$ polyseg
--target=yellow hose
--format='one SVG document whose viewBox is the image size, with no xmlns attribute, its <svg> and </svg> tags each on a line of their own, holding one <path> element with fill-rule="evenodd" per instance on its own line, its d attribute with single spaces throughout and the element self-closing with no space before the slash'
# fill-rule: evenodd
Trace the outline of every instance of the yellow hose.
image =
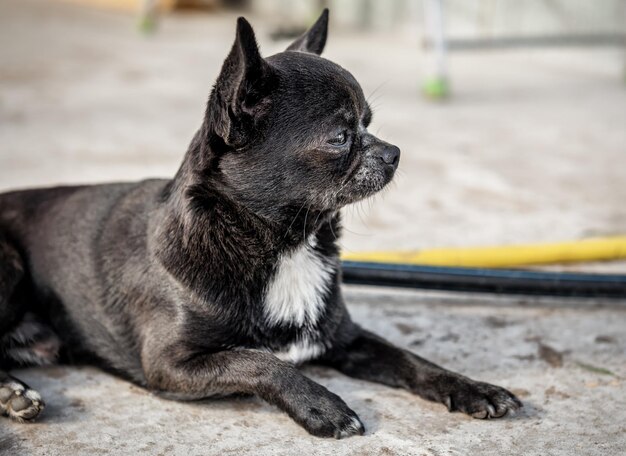
<svg viewBox="0 0 626 456">
<path fill-rule="evenodd" d="M 601 261 L 621 259 L 626 259 L 626 236 L 613 236 L 615 237 L 598 238 L 558 243 L 466 248 L 442 248 L 417 251 L 388 251 L 344 253 L 342 259 L 348 261 L 374 262 L 408 264 L 467 267 L 499 268 L 521 266 L 563 263 Z"/>
</svg>

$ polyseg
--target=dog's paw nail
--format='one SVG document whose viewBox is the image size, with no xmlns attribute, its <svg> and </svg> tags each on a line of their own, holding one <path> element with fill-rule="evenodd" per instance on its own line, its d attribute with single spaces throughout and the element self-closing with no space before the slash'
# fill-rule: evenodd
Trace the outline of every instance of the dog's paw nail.
<svg viewBox="0 0 626 456">
<path fill-rule="evenodd" d="M 450 396 L 446 396 L 443 401 L 444 404 L 450 412 L 453 411 L 452 404 L 452 400 Z"/>
<path fill-rule="evenodd" d="M 363 425 L 358 418 L 354 417 L 350 417 L 349 422 L 341 428 L 337 430 L 335 434 L 335 438 L 340 439 L 348 437 L 355 435 L 364 435 L 365 429 Z"/>
<path fill-rule="evenodd" d="M 485 419 L 489 417 L 488 412 L 487 410 L 483 410 L 481 411 L 475 412 L 470 415 L 473 417 L 479 419 Z"/>
<path fill-rule="evenodd" d="M 509 412 L 509 408 L 505 407 L 507 406 L 498 405 L 493 412 L 490 413 L 491 417 L 495 418 L 499 418 L 504 416 Z"/>
</svg>

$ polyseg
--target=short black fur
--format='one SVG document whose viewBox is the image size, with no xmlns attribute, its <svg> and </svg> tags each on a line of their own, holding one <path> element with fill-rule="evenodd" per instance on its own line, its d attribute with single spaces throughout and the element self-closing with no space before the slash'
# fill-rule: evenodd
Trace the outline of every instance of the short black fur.
<svg viewBox="0 0 626 456">
<path fill-rule="evenodd" d="M 16 191 L 0 196 L 0 411 L 19 421 L 33 420 L 44 407 L 38 394 L 5 372 L 16 365 L 70 361 L 95 363 L 163 396 L 184 400 L 236 393 L 253 393 L 282 409 L 313 435 L 343 437 L 365 431 L 357 416 L 340 398 L 303 375 L 292 364 L 307 361 L 327 364 L 353 376 L 407 389 L 419 395 L 481 418 L 501 416 L 522 404 L 503 388 L 477 382 L 440 368 L 365 331 L 352 322 L 341 297 L 338 240 L 341 229 L 340 208 L 374 194 L 390 182 L 398 164 L 400 150 L 367 132 L 372 113 L 355 78 L 343 68 L 319 56 L 326 42 L 329 12 L 325 11 L 315 25 L 284 52 L 262 59 L 251 27 L 245 19 L 238 19 L 236 39 L 210 95 L 205 116 L 174 179 L 101 185 Z"/>
</svg>

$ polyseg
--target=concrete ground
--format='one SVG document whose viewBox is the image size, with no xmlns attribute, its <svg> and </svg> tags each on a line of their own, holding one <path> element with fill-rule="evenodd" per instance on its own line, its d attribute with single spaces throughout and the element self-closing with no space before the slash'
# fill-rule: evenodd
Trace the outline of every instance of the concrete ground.
<svg viewBox="0 0 626 456">
<path fill-rule="evenodd" d="M 603 302 L 584 301 L 576 302 L 542 301 L 513 298 L 476 297 L 353 288 L 348 287 L 346 297 L 355 320 L 387 338 L 430 359 L 475 378 L 503 385 L 517 394 L 526 406 L 515 416 L 499 420 L 479 421 L 460 414 L 449 414 L 443 406 L 422 400 L 406 392 L 348 378 L 327 369 L 307 366 L 306 373 L 342 397 L 359 415 L 367 428 L 365 436 L 338 441 L 313 438 L 282 413 L 255 398 L 186 403 L 168 402 L 96 369 L 59 367 L 25 370 L 17 375 L 42 393 L 48 404 L 41 421 L 27 426 L 0 420 L 0 454 L 13 455 L 121 454 L 178 455 L 382 455 L 576 455 L 621 456 L 626 448 L 626 307 L 606 307 Z"/>
<path fill-rule="evenodd" d="M 594 300 L 566 301 L 366 289 L 346 287 L 346 299 L 357 321 L 432 360 L 480 379 L 500 384 L 514 390 L 527 405 L 516 417 L 487 422 L 470 419 L 397 390 L 353 380 L 324 369 L 306 368 L 310 375 L 342 396 L 362 418 L 368 430 L 364 437 L 335 441 L 313 439 L 281 413 L 253 398 L 186 404 L 165 401 L 90 367 L 30 369 L 18 374 L 41 392 L 49 405 L 40 421 L 28 426 L 0 420 L 0 455 L 122 454 L 212 455 L 235 454 L 423 455 L 427 454 L 620 455 L 626 452 L 626 308 L 625 302 Z M 397 182 L 381 197 L 347 210 L 345 249 L 362 250 L 553 241 L 623 233 L 626 229 L 626 128 L 626 92 L 621 74 L 624 54 L 615 49 L 544 50 L 453 54 L 451 62 L 454 97 L 444 104 L 429 103 L 418 96 L 419 83 L 425 72 L 425 58 L 414 48 L 418 37 L 404 33 L 365 35 L 332 28 L 326 55 L 355 73 L 376 110 L 373 130 L 403 149 Z M 202 114 L 207 94 L 234 35 L 234 14 L 168 16 L 154 37 L 138 35 L 131 17 L 38 0 L 0 1 L 0 190 L 58 183 L 96 182 L 173 175 Z M 269 41 L 269 25 L 251 17 L 265 55 L 281 50 L 286 44 Z M 578 268 L 625 272 L 624 263 L 585 265 Z"/>
</svg>

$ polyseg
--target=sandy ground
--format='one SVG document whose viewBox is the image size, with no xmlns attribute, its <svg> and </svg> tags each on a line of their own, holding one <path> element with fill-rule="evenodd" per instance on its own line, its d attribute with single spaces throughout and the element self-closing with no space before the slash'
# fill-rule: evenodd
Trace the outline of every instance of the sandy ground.
<svg viewBox="0 0 626 456">
<path fill-rule="evenodd" d="M 357 320 L 398 343 L 466 374 L 514 389 L 526 403 L 524 411 L 514 418 L 491 422 L 475 421 L 395 390 L 351 380 L 327 370 L 308 368 L 309 374 L 338 393 L 360 414 L 369 432 L 363 437 L 338 442 L 315 440 L 274 409 L 254 399 L 185 404 L 162 401 L 118 379 L 89 368 L 59 368 L 25 371 L 21 376 L 42 392 L 49 405 L 41 422 L 24 427 L 0 419 L 0 455 L 123 454 L 305 454 L 354 455 L 427 454 L 620 455 L 626 453 L 626 307 L 624 302 L 539 300 L 522 298 L 496 298 L 347 288 L 347 300 Z M 354 73 L 375 106 L 374 131 L 403 150 L 398 179 L 383 196 L 346 211 L 347 227 L 343 243 L 347 250 L 482 245 L 563 240 L 626 232 L 626 92 L 622 78 L 623 52 L 609 49 L 494 52 L 454 54 L 451 62 L 454 96 L 448 103 L 434 104 L 419 97 L 418 89 L 425 72 L 425 58 L 416 49 L 417 38 L 404 33 L 368 36 L 332 28 L 326 55 Z M 137 33 L 132 17 L 31 0 L 0 1 L 0 190 L 61 183 L 96 182 L 173 175 L 200 120 L 206 97 L 234 35 L 234 14 L 168 16 L 157 34 L 148 38 Z M 269 41 L 269 27 L 252 19 L 265 54 L 280 51 L 286 44 Z M 625 272 L 626 266 L 619 264 L 598 267 Z"/>
</svg>

